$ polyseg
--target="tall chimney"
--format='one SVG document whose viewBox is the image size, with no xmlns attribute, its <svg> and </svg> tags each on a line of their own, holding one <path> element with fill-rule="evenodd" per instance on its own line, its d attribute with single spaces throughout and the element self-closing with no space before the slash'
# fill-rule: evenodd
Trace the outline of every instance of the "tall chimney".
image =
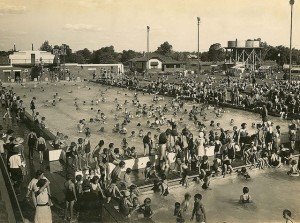
<svg viewBox="0 0 300 223">
<path fill-rule="evenodd" d="M 34 51 L 33 44 L 32 42 L 32 51 Z"/>
<path fill-rule="evenodd" d="M 14 49 L 13 47 L 15 53 L 16 50 L 16 47 L 14 43 Z"/>
</svg>

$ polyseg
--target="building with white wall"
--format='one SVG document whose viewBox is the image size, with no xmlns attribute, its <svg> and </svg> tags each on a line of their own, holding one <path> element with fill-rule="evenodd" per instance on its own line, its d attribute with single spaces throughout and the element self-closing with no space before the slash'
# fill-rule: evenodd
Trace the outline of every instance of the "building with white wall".
<svg viewBox="0 0 300 223">
<path fill-rule="evenodd" d="M 140 72 L 146 71 L 146 67 L 149 71 L 154 70 L 158 70 L 168 72 L 172 72 L 181 71 L 185 70 L 185 63 L 180 61 L 173 60 L 172 58 L 166 57 L 156 53 L 149 53 L 147 57 L 147 55 L 140 57 L 134 58 L 130 60 L 129 59 L 130 68 Z"/>
<path fill-rule="evenodd" d="M 53 63 L 55 55 L 49 52 L 43 51 L 19 51 L 17 52 L 12 53 L 14 54 L 9 55 L 9 58 L 10 64 L 14 66 L 18 65 L 20 66 L 24 65 L 33 66 L 39 64 L 48 65 Z"/>
</svg>

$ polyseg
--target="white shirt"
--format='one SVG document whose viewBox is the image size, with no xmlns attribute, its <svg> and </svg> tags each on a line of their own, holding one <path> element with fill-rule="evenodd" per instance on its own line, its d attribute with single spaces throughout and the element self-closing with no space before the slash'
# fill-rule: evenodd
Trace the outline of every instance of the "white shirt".
<svg viewBox="0 0 300 223">
<path fill-rule="evenodd" d="M 21 158 L 19 154 L 15 155 L 14 155 L 9 158 L 10 169 L 11 168 L 20 168 L 21 164 L 22 164 L 21 162 Z"/>
<path fill-rule="evenodd" d="M 5 144 L 3 140 L 1 138 L 0 141 L 0 154 L 3 154 L 5 152 L 4 148 L 4 144 Z"/>
</svg>

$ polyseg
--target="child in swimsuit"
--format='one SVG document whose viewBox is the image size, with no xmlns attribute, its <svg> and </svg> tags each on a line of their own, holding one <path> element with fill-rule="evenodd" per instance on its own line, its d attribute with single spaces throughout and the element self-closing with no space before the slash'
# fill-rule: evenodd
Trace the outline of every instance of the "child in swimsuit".
<svg viewBox="0 0 300 223">
<path fill-rule="evenodd" d="M 249 193 L 249 189 L 248 187 L 244 187 L 243 190 L 243 195 L 240 196 L 240 202 L 243 203 L 250 203 L 251 201 L 251 196 L 247 193 Z"/>
<path fill-rule="evenodd" d="M 292 160 L 291 163 L 291 167 L 290 171 L 287 172 L 288 175 L 293 176 L 299 176 L 299 172 L 297 164 L 298 164 L 297 161 L 298 160 Z"/>
<path fill-rule="evenodd" d="M 166 176 L 167 175 L 163 174 L 162 173 L 161 180 L 162 178 L 161 187 L 162 192 L 161 190 L 161 196 L 162 196 L 166 197 L 169 193 L 168 188 L 168 183 L 166 177 Z"/>
<path fill-rule="evenodd" d="M 176 216 L 176 223 L 183 223 L 184 221 L 182 214 L 181 206 L 182 205 L 178 202 L 175 203 L 174 216 Z"/>
</svg>

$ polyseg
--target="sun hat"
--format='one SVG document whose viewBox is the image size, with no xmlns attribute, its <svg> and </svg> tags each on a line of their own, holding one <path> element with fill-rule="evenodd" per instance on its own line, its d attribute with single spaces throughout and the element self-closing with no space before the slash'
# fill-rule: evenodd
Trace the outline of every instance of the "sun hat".
<svg viewBox="0 0 300 223">
<path fill-rule="evenodd" d="M 127 190 L 125 190 L 124 193 L 124 197 L 129 197 L 130 196 L 130 192 Z"/>
<path fill-rule="evenodd" d="M 15 144 L 22 144 L 24 141 L 24 139 L 20 137 L 16 137 L 18 138 L 14 138 L 16 139 L 12 142 Z"/>
</svg>

